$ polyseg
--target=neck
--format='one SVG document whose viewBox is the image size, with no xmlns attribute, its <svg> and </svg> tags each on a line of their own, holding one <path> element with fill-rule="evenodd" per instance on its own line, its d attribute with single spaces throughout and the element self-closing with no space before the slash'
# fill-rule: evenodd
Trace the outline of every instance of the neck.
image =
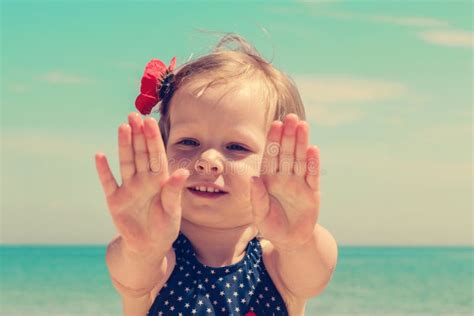
<svg viewBox="0 0 474 316">
<path fill-rule="evenodd" d="M 230 265 L 238 262 L 244 257 L 246 248 L 249 241 L 253 239 L 257 234 L 257 229 L 251 224 L 229 228 L 217 228 L 198 225 L 188 221 L 183 218 L 181 222 L 181 231 L 190 241 L 196 253 L 196 258 L 203 264 L 212 267 L 220 267 Z"/>
</svg>

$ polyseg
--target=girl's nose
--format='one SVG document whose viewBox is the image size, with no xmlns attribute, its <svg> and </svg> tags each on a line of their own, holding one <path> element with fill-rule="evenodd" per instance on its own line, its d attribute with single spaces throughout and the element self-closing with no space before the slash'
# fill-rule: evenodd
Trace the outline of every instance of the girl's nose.
<svg viewBox="0 0 474 316">
<path fill-rule="evenodd" d="M 209 155 L 203 155 L 196 161 L 195 166 L 195 170 L 199 173 L 222 173 L 223 168 L 221 162 L 217 157 L 213 156 L 214 157 L 209 157 Z"/>
</svg>

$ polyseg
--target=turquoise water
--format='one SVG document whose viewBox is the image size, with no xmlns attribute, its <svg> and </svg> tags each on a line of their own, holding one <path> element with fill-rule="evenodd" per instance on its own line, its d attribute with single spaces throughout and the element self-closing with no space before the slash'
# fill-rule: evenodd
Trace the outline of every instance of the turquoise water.
<svg viewBox="0 0 474 316">
<path fill-rule="evenodd" d="M 340 247 L 338 264 L 331 283 L 321 295 L 309 301 L 306 315 L 471 315 L 474 309 L 473 290 L 474 248 L 470 247 Z M 110 284 L 104 258 L 106 246 L 0 246 L 1 268 L 1 299 L 0 315 L 121 315 L 120 299 Z"/>
</svg>

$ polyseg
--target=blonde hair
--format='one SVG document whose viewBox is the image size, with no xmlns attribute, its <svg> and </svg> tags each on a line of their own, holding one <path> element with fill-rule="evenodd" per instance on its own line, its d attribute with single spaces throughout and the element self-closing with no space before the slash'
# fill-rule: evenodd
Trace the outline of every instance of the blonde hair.
<svg viewBox="0 0 474 316">
<path fill-rule="evenodd" d="M 216 85 L 230 82 L 235 83 L 237 79 L 246 79 L 259 80 L 264 94 L 265 103 L 267 103 L 265 118 L 268 119 L 270 109 L 274 109 L 273 120 L 282 120 L 286 114 L 293 113 L 297 114 L 300 119 L 305 120 L 304 106 L 299 93 L 292 79 L 287 75 L 273 66 L 260 55 L 257 50 L 242 37 L 233 33 L 229 33 L 223 36 L 212 52 L 195 60 L 190 61 L 179 67 L 175 74 L 174 81 L 174 92 L 163 99 L 159 107 L 160 116 L 159 123 L 160 130 L 165 146 L 169 137 L 170 121 L 169 109 L 174 93 L 188 81 L 194 81 L 199 77 L 201 84 L 193 92 L 198 98 L 208 88 Z M 232 49 L 226 46 L 228 44 L 235 44 L 236 48 Z"/>
</svg>

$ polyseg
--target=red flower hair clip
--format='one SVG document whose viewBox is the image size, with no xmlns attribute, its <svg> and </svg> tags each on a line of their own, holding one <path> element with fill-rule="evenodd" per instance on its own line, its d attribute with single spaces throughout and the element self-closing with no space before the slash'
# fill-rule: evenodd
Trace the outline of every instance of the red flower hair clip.
<svg viewBox="0 0 474 316">
<path fill-rule="evenodd" d="M 135 101 L 135 105 L 141 114 L 149 114 L 154 106 L 167 95 L 173 92 L 174 75 L 173 72 L 176 62 L 176 57 L 173 57 L 170 62 L 169 68 L 161 61 L 157 59 L 152 59 L 146 66 L 141 82 L 140 93 Z"/>
</svg>

